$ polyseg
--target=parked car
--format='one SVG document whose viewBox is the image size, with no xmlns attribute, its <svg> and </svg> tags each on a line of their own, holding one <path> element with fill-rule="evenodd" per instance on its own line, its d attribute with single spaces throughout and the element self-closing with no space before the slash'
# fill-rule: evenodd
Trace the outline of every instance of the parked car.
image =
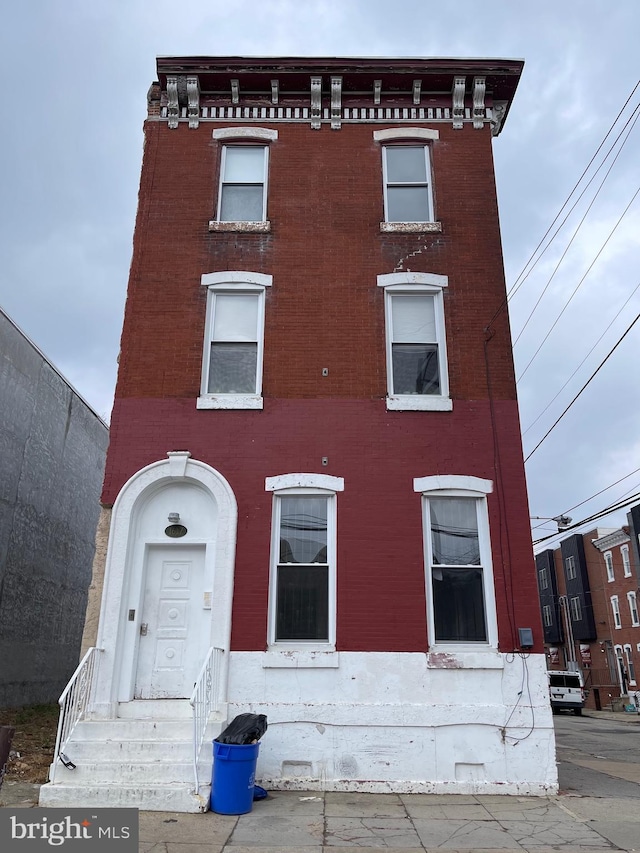
<svg viewBox="0 0 640 853">
<path fill-rule="evenodd" d="M 547 671 L 552 712 L 557 715 L 561 709 L 572 710 L 575 715 L 581 715 L 585 700 L 585 694 L 582 673 L 573 671 Z"/>
</svg>

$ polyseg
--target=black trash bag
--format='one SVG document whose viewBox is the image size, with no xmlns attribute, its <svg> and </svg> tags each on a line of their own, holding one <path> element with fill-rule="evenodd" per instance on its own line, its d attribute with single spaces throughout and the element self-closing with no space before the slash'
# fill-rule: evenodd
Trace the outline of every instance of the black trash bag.
<svg viewBox="0 0 640 853">
<path fill-rule="evenodd" d="M 246 713 L 236 716 L 231 722 L 214 741 L 225 744 L 244 745 L 248 745 L 254 743 L 260 739 L 267 729 L 267 717 L 263 714 L 258 715 L 250 713 Z"/>
</svg>

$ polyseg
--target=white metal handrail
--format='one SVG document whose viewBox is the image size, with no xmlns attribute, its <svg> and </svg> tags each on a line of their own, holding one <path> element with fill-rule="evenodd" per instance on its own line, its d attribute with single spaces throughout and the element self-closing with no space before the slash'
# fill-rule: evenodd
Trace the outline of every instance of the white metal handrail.
<svg viewBox="0 0 640 853">
<path fill-rule="evenodd" d="M 206 658 L 198 676 L 190 701 L 193 713 L 193 766 L 195 786 L 196 795 L 199 789 L 198 762 L 211 712 L 219 711 L 219 691 L 221 667 L 224 650 L 216 647 L 211 647 L 208 652 Z"/>
<path fill-rule="evenodd" d="M 87 651 L 65 688 L 58 701 L 60 708 L 55 748 L 50 777 L 50 782 L 54 782 L 58 759 L 63 755 L 67 744 L 78 722 L 84 717 L 89 701 L 97 668 L 98 654 L 103 650 L 92 646 Z"/>
</svg>

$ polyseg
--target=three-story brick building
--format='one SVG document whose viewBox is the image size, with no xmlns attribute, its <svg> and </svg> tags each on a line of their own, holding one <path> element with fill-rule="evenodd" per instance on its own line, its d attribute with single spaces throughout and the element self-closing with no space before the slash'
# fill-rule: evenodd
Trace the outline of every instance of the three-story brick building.
<svg viewBox="0 0 640 853">
<path fill-rule="evenodd" d="M 491 144 L 504 125 L 523 66 L 515 60 L 261 59 L 174 57 L 158 59 L 158 81 L 150 90 L 138 213 L 104 491 L 101 536 L 110 540 L 97 563 L 85 638 L 98 672 L 82 734 L 136 730 L 142 740 L 143 721 L 188 715 L 193 686 L 210 683 L 214 722 L 248 710 L 267 714 L 270 727 L 261 744 L 258 775 L 267 787 L 376 791 L 547 792 L 558 785 L 529 527 Z M 86 772 L 93 801 L 202 808 L 208 768 L 171 786 L 139 774 L 105 792 L 105 774 Z M 43 790 L 46 802 L 72 801 L 82 764 Z M 64 750 L 73 759 L 73 737 Z"/>
</svg>

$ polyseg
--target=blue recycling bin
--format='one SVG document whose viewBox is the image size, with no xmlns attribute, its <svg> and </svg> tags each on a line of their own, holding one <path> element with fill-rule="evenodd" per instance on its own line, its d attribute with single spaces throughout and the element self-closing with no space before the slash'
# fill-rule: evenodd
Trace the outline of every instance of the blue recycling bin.
<svg viewBox="0 0 640 853">
<path fill-rule="evenodd" d="M 253 806 L 256 767 L 259 750 L 259 743 L 243 745 L 224 744 L 213 740 L 213 767 L 210 809 L 216 813 L 237 815 L 250 812 Z"/>
</svg>

